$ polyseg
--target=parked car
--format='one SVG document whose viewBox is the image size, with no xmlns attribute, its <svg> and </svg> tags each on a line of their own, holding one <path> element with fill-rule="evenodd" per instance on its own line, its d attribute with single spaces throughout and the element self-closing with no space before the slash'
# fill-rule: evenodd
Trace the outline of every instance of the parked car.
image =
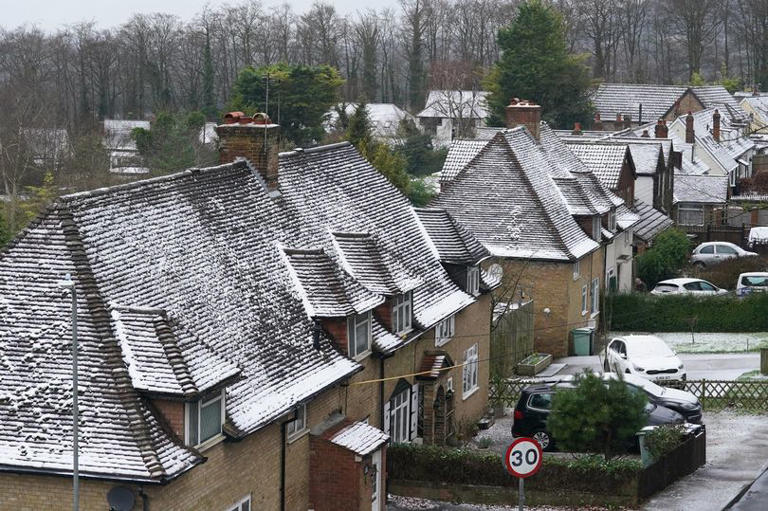
<svg viewBox="0 0 768 511">
<path fill-rule="evenodd" d="M 661 338 L 651 335 L 629 335 L 611 339 L 606 348 L 604 364 L 604 370 L 625 374 L 631 374 L 654 381 L 676 379 L 685 380 L 687 376 L 683 363 Z"/>
<path fill-rule="evenodd" d="M 645 378 L 629 374 L 623 374 L 623 381 L 630 387 L 644 392 L 651 403 L 665 407 L 680 413 L 685 418 L 686 422 L 697 424 L 701 423 L 702 419 L 702 405 L 693 393 L 687 391 L 661 386 Z M 605 380 L 615 379 L 619 378 L 619 373 L 607 372 L 602 375 Z"/>
<path fill-rule="evenodd" d="M 676 278 L 662 281 L 657 284 L 651 292 L 654 295 L 677 294 L 719 295 L 728 294 L 728 291 L 720 288 L 705 280 L 690 278 Z"/>
<path fill-rule="evenodd" d="M 733 258 L 742 257 L 757 256 L 757 253 L 744 250 L 737 245 L 727 242 L 706 242 L 699 245 L 694 249 L 690 260 L 695 265 L 699 267 L 703 267 Z"/>
<path fill-rule="evenodd" d="M 552 401 L 555 392 L 564 391 L 573 384 L 568 383 L 561 383 L 559 384 L 534 384 L 524 388 L 514 410 L 513 421 L 511 432 L 513 437 L 530 437 L 536 439 L 545 451 L 556 450 L 556 440 L 547 428 L 547 420 L 550 413 Z M 663 406 L 658 405 L 649 401 L 646 405 L 644 410 L 647 417 L 647 425 L 681 424 L 685 422 L 684 417 L 679 413 Z"/>
<path fill-rule="evenodd" d="M 736 290 L 737 296 L 744 296 L 753 292 L 764 292 L 768 291 L 768 272 L 750 272 L 740 274 L 737 281 Z"/>
</svg>

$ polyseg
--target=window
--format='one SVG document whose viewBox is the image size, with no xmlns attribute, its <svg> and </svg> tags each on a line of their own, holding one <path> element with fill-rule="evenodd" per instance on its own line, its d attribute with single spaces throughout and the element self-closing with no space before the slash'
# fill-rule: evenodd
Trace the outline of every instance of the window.
<svg viewBox="0 0 768 511">
<path fill-rule="evenodd" d="M 699 254 L 714 254 L 714 245 L 710 245 L 703 247 L 699 252 Z"/>
<path fill-rule="evenodd" d="M 371 328 L 371 313 L 369 312 L 354 315 L 348 318 L 349 357 L 354 358 L 363 356 L 370 350 Z"/>
<path fill-rule="evenodd" d="M 228 507 L 226 511 L 251 511 L 251 498 L 249 494 L 248 496 L 244 498 L 232 507 Z"/>
<path fill-rule="evenodd" d="M 188 445 L 197 446 L 221 434 L 225 415 L 225 393 L 223 389 L 198 401 L 186 403 L 185 410 L 185 434 Z"/>
<path fill-rule="evenodd" d="M 717 288 L 713 285 L 708 282 L 704 281 L 703 281 L 701 282 L 700 283 L 700 287 L 702 291 L 716 292 Z"/>
<path fill-rule="evenodd" d="M 592 235 L 593 239 L 599 242 L 601 239 L 601 222 L 599 216 L 594 216 L 592 219 Z"/>
<path fill-rule="evenodd" d="M 580 262 L 578 259 L 577 261 L 573 263 L 573 279 L 576 280 L 580 277 Z"/>
<path fill-rule="evenodd" d="M 703 205 L 680 205 L 678 208 L 678 224 L 686 226 L 700 226 L 704 225 L 704 216 Z"/>
<path fill-rule="evenodd" d="M 467 292 L 473 295 L 479 294 L 479 267 L 468 267 L 467 272 Z"/>
<path fill-rule="evenodd" d="M 394 331 L 398 334 L 402 334 L 411 330 L 412 326 L 412 292 L 408 292 L 404 294 L 395 296 L 393 307 L 392 319 Z"/>
<path fill-rule="evenodd" d="M 582 314 L 583 316 L 587 314 L 588 312 L 588 288 L 585 284 L 584 286 L 582 286 L 581 296 L 581 300 Z"/>
<path fill-rule="evenodd" d="M 591 287 L 591 292 L 592 304 L 591 302 L 592 315 L 598 314 L 599 310 L 599 280 L 600 279 L 596 278 L 592 280 Z"/>
<path fill-rule="evenodd" d="M 393 443 L 403 443 L 409 441 L 409 435 L 410 413 L 409 407 L 410 401 L 410 389 L 406 389 L 393 397 L 390 401 L 389 414 L 390 412 L 390 433 Z"/>
<path fill-rule="evenodd" d="M 467 398 L 478 389 L 478 344 L 475 344 L 465 351 L 463 370 L 463 398 Z"/>
<path fill-rule="evenodd" d="M 543 410 L 548 410 L 551 408 L 552 394 L 550 393 L 539 393 L 535 394 L 532 394 L 529 400 L 528 405 L 529 408 Z"/>
<path fill-rule="evenodd" d="M 720 244 L 719 246 L 718 244 L 716 250 L 718 254 L 737 255 L 738 255 L 738 253 L 736 249 L 727 245 Z"/>
<path fill-rule="evenodd" d="M 614 268 L 610 268 L 606 275 L 606 288 L 611 292 L 617 291 L 617 280 L 616 273 Z"/>
<path fill-rule="evenodd" d="M 288 439 L 292 440 L 296 438 L 306 431 L 307 426 L 307 422 L 306 418 L 307 414 L 307 404 L 302 404 L 296 410 L 295 415 L 295 419 L 286 425 L 287 429 L 286 430 Z"/>
<path fill-rule="evenodd" d="M 451 314 L 451 316 L 439 322 L 436 328 L 435 341 L 436 346 L 440 346 L 446 344 L 454 336 L 455 328 L 455 316 Z"/>
</svg>

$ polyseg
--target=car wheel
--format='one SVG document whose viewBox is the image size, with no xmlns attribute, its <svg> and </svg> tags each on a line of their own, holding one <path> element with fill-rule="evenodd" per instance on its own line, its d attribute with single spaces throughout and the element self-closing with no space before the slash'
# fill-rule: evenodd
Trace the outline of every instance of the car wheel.
<svg viewBox="0 0 768 511">
<path fill-rule="evenodd" d="M 532 434 L 532 438 L 536 440 L 540 445 L 543 451 L 550 451 L 553 447 L 551 438 L 549 434 L 545 431 L 538 431 Z"/>
</svg>

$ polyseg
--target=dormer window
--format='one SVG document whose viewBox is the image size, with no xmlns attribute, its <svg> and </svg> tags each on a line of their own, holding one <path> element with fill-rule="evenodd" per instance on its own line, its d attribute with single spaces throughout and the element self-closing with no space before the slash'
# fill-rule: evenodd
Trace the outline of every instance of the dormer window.
<svg viewBox="0 0 768 511">
<path fill-rule="evenodd" d="M 467 284 L 466 291 L 470 294 L 475 295 L 479 295 L 479 287 L 480 275 L 479 268 L 475 266 L 467 268 Z"/>
<path fill-rule="evenodd" d="M 371 340 L 371 311 L 351 316 L 348 319 L 348 349 L 350 357 L 356 359 L 362 358 L 370 352 Z"/>
<path fill-rule="evenodd" d="M 601 221 L 599 216 L 594 216 L 592 219 L 592 236 L 594 240 L 599 242 L 601 239 Z"/>
<path fill-rule="evenodd" d="M 392 318 L 392 325 L 396 334 L 403 334 L 409 332 L 412 328 L 412 291 L 395 296 L 393 305 Z"/>
<path fill-rule="evenodd" d="M 200 400 L 186 403 L 185 410 L 185 434 L 187 446 L 188 445 L 197 447 L 222 435 L 222 428 L 225 416 L 225 391 L 222 389 L 206 396 Z"/>
</svg>

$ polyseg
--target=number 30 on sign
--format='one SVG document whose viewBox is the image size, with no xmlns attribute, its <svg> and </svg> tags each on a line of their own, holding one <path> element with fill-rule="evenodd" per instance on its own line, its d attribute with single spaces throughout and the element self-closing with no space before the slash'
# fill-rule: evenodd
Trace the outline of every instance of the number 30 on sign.
<svg viewBox="0 0 768 511">
<path fill-rule="evenodd" d="M 514 440 L 507 450 L 504 461 L 506 467 L 510 474 L 519 478 L 527 478 L 537 473 L 542 463 L 543 457 L 541 446 L 535 439 L 523 437 Z"/>
</svg>

